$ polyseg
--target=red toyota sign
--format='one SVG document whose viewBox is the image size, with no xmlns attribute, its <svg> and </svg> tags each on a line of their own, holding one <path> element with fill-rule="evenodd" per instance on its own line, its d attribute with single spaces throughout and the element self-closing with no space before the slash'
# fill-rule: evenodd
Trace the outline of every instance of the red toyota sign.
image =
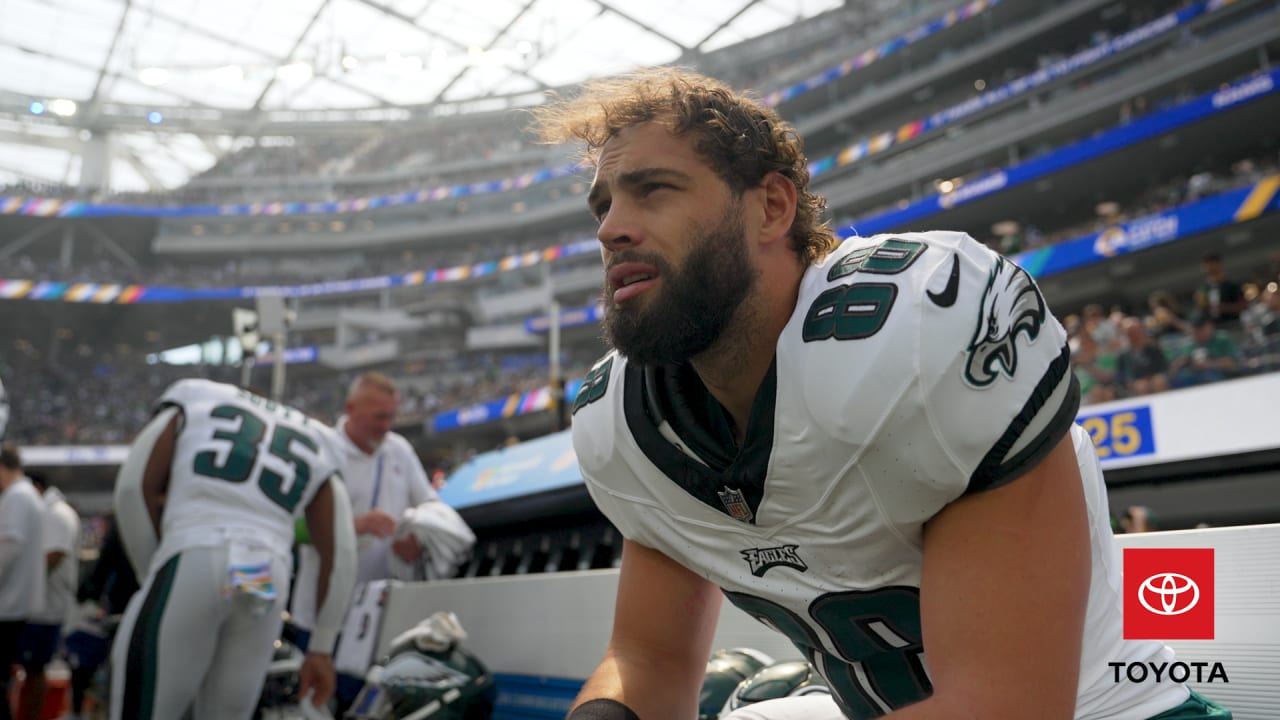
<svg viewBox="0 0 1280 720">
<path fill-rule="evenodd" d="M 1124 553 L 1124 638 L 1129 639 L 1175 639 L 1208 640 L 1214 638 L 1214 550 L 1210 548 L 1174 549 L 1125 548 Z"/>
</svg>

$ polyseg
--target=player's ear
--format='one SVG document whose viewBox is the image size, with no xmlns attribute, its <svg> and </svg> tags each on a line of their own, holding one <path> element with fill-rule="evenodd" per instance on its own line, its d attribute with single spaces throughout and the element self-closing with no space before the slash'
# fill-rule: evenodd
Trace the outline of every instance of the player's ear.
<svg viewBox="0 0 1280 720">
<path fill-rule="evenodd" d="M 784 241 L 788 238 L 795 216 L 797 204 L 797 189 L 792 181 L 779 172 L 769 172 L 759 186 L 763 192 L 760 242 L 768 243 Z"/>
</svg>

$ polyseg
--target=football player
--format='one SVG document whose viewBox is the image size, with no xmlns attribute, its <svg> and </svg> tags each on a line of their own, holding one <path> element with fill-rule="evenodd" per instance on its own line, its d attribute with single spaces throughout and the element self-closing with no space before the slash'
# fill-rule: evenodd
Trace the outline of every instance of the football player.
<svg viewBox="0 0 1280 720">
<path fill-rule="evenodd" d="M 145 582 L 128 604 L 112 649 L 111 720 L 167 720 L 181 717 L 190 706 L 196 720 L 249 718 L 253 712 L 280 632 L 284 605 L 288 595 L 295 520 L 304 515 L 310 537 L 322 560 L 316 596 L 323 599 L 300 674 L 300 694 L 321 706 L 333 690 L 332 648 L 354 582 L 355 542 L 349 502 L 335 463 L 325 448 L 319 424 L 299 412 L 233 386 L 201 380 L 181 380 L 162 395 L 156 417 L 141 431 L 118 475 L 115 502 L 118 526 L 132 565 Z"/>
<path fill-rule="evenodd" d="M 784 698 L 743 707 L 733 719 L 1103 718 L 1133 720 L 1230 716 L 1179 683 L 1115 684 L 1108 661 L 1168 661 L 1173 653 L 1161 642 L 1122 639 L 1119 556 L 1110 530 L 1102 476 L 1088 435 L 1074 423 L 1079 400 L 1064 333 L 1028 273 L 960 232 L 931 232 L 837 240 L 819 218 L 826 201 L 809 191 L 806 161 L 797 134 L 772 111 L 713 80 L 680 70 L 658 69 L 592 83 L 578 98 L 539 109 L 546 141 L 583 140 L 596 169 L 588 200 L 603 251 L 606 339 L 614 349 L 586 376 L 574 406 L 574 444 L 588 488 L 600 509 L 625 536 L 613 632 L 604 660 L 586 682 L 569 716 L 573 720 L 693 717 L 722 597 L 789 637 L 825 679 L 833 695 Z"/>
</svg>

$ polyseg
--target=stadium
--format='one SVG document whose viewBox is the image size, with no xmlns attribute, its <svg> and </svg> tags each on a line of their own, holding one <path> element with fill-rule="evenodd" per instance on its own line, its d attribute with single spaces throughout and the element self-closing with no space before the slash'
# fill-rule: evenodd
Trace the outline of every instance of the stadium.
<svg viewBox="0 0 1280 720">
<path fill-rule="evenodd" d="M 803 136 L 813 190 L 827 198 L 827 220 L 841 238 L 946 229 L 965 232 L 1027 269 L 1067 331 L 1083 401 L 1078 419 L 1097 445 L 1116 531 L 1139 506 L 1162 532 L 1212 528 L 1218 553 L 1218 639 L 1175 646 L 1181 654 L 1238 667 L 1230 686 L 1204 685 L 1241 719 L 1276 718 L 1280 631 L 1274 556 L 1280 512 L 1280 439 L 1274 419 L 1280 390 L 1280 10 L 1278 0 L 969 0 L 782 2 L 739 0 L 692 6 L 664 2 L 486 3 L 350 0 L 304 3 L 48 4 L 19 0 L 0 9 L 0 204 L 0 403 L 0 436 L 22 448 L 24 465 L 54 482 L 82 518 L 82 573 L 97 557 L 118 469 L 167 385 L 191 377 L 251 385 L 327 424 L 341 416 L 346 389 L 361 372 L 383 372 L 400 387 L 395 425 L 476 535 L 474 551 L 452 579 L 393 589 L 381 609 L 378 650 L 434 609 L 455 612 L 499 684 L 494 718 L 562 718 L 606 643 L 623 536 L 593 505 L 575 459 L 569 431 L 577 389 L 606 348 L 600 332 L 603 284 L 596 224 L 586 206 L 593 173 L 570 147 L 538 143 L 529 110 L 594 78 L 667 63 L 692 68 L 761 99 Z M 735 616 L 723 619 L 716 647 L 753 646 L 785 659 L 796 652 Z M 1158 378 L 1135 376 L 1126 355 L 1151 341 L 1168 364 Z M 1170 533 L 1169 546 L 1194 546 L 1202 535 Z M 1208 345 L 1222 363 L 1197 370 Z M 1244 298 L 1225 311 L 1227 285 Z M 1125 547 L 1160 545 L 1136 534 Z"/>
</svg>

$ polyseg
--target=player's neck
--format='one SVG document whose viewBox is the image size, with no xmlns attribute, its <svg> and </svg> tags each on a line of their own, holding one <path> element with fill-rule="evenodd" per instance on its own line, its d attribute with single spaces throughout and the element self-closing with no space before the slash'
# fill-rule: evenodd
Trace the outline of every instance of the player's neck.
<svg viewBox="0 0 1280 720">
<path fill-rule="evenodd" d="M 718 341 L 709 349 L 692 360 L 692 364 L 708 391 L 731 416 L 736 443 L 741 447 L 756 396 L 774 360 L 778 340 L 791 315 L 798 287 L 798 277 L 788 290 L 784 282 L 780 293 L 777 289 L 780 285 L 759 284 L 765 290 L 740 306 L 729 326 Z"/>
</svg>

